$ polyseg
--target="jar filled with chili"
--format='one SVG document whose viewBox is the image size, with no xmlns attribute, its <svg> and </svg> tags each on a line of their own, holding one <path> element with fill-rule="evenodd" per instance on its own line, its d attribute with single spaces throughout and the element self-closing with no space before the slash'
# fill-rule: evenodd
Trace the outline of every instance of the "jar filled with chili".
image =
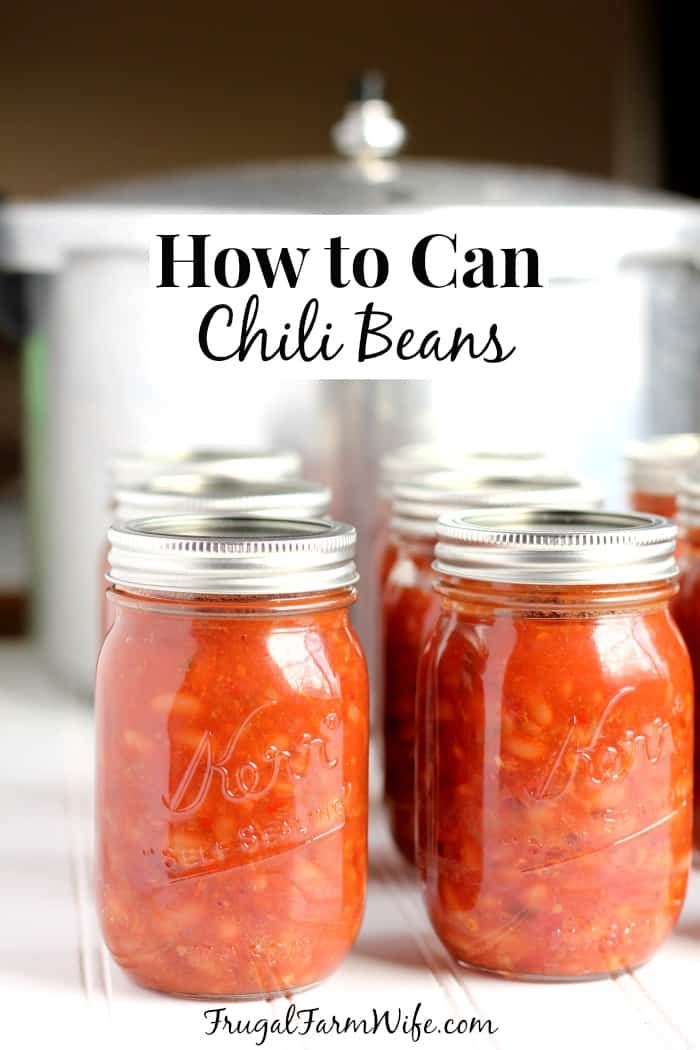
<svg viewBox="0 0 700 1050">
<path fill-rule="evenodd" d="M 677 433 L 664 435 L 630 443 L 625 452 L 626 479 L 629 505 L 633 510 L 675 518 L 680 480 L 691 464 L 700 454 L 700 435 L 691 433 Z"/>
<path fill-rule="evenodd" d="M 366 876 L 368 686 L 364 656 L 347 614 L 355 598 L 355 529 L 338 523 L 218 518 L 172 517 L 122 525 L 110 530 L 110 600 L 115 621 L 103 645 L 97 668 L 97 900 L 104 938 L 117 963 L 140 984 L 166 992 L 195 997 L 255 998 L 289 992 L 315 983 L 336 968 L 355 940 L 363 912 Z"/>
<path fill-rule="evenodd" d="M 538 979 L 585 979 L 622 972 L 646 961 L 673 927 L 685 896 L 691 849 L 693 680 L 687 651 L 668 610 L 677 572 L 674 554 L 676 527 L 657 516 L 536 510 L 451 516 L 440 520 L 435 564 L 441 608 L 420 665 L 418 698 L 419 865 L 424 874 L 426 904 L 437 933 L 458 962 L 509 976 Z"/>
<path fill-rule="evenodd" d="M 677 548 L 680 569 L 679 590 L 672 602 L 672 612 L 683 636 L 690 655 L 697 696 L 697 687 L 700 682 L 700 476 L 697 472 L 683 478 L 679 486 L 678 509 L 679 541 Z M 700 799 L 696 791 L 694 806 L 694 843 L 696 854 L 700 854 Z M 695 746 L 695 778 L 697 783 L 700 776 L 700 735 L 696 721 Z"/>
<path fill-rule="evenodd" d="M 427 632 L 439 607 L 439 600 L 435 592 L 432 565 L 438 517 L 451 510 L 495 507 L 550 506 L 595 507 L 600 505 L 601 495 L 598 487 L 570 477 L 555 476 L 509 477 L 496 475 L 491 477 L 438 473 L 395 489 L 390 541 L 393 554 L 392 564 L 383 585 L 383 731 L 385 776 L 384 791 L 393 839 L 401 852 L 409 861 L 414 859 L 414 774 L 416 677 L 419 658 Z"/>
<path fill-rule="evenodd" d="M 256 517 L 294 519 L 316 519 L 325 517 L 330 510 L 331 492 L 328 486 L 301 480 L 285 480 L 252 481 L 198 472 L 187 473 L 183 471 L 119 488 L 114 491 L 113 525 L 146 518 L 190 514 L 223 517 Z M 107 601 L 105 575 L 108 571 L 108 546 L 105 546 L 99 592 L 102 596 L 102 619 L 103 637 L 111 625 L 114 605 Z"/>
</svg>

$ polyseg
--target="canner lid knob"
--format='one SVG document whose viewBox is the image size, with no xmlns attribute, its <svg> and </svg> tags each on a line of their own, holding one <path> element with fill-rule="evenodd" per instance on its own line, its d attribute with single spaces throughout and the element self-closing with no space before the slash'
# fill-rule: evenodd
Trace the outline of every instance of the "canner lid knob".
<svg viewBox="0 0 700 1050">
<path fill-rule="evenodd" d="M 400 151 L 406 139 L 406 128 L 394 115 L 392 108 L 384 96 L 385 81 L 382 73 L 371 69 L 352 79 L 350 93 L 350 100 L 341 119 L 331 130 L 331 137 L 335 147 L 341 155 L 360 161 L 393 157 Z"/>
</svg>

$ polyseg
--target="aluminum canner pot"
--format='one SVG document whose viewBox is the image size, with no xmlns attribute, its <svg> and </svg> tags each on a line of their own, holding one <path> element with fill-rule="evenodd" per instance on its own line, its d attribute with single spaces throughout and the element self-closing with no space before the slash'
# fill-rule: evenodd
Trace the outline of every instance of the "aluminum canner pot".
<svg viewBox="0 0 700 1050">
<path fill-rule="evenodd" d="M 700 429 L 700 284 L 696 267 L 700 226 L 699 209 L 684 200 L 623 189 L 612 184 L 553 172 L 399 157 L 405 131 L 384 99 L 363 89 L 332 131 L 339 157 L 177 174 L 103 187 L 91 193 L 42 202 L 6 202 L 0 209 L 0 266 L 9 274 L 23 274 L 28 318 L 25 336 L 27 445 L 34 547 L 36 629 L 45 658 L 60 679 L 79 690 L 90 691 L 98 639 L 94 572 L 107 523 L 106 466 L 110 454 L 124 447 L 261 445 L 301 449 L 307 476 L 331 484 L 335 493 L 334 514 L 359 526 L 359 570 L 368 577 L 377 461 L 383 452 L 405 443 L 429 441 L 466 446 L 552 445 L 567 467 L 601 479 L 611 496 L 618 494 L 618 460 L 626 440 L 663 431 Z M 548 247 L 549 279 L 560 284 L 561 332 L 571 331 L 570 318 L 575 309 L 577 345 L 585 347 L 586 369 L 561 369 L 554 392 L 529 391 L 519 404 L 483 406 L 464 384 L 420 381 L 367 382 L 303 381 L 283 385 L 223 382 L 217 368 L 195 398 L 168 361 L 168 347 L 146 346 L 144 318 L 148 247 L 128 232 L 145 210 L 208 210 L 220 212 L 416 213 L 476 205 L 485 211 L 505 205 L 535 212 Z M 579 251 L 580 235 L 593 219 L 605 223 L 607 266 Z M 359 633 L 370 623 L 360 600 Z"/>
</svg>

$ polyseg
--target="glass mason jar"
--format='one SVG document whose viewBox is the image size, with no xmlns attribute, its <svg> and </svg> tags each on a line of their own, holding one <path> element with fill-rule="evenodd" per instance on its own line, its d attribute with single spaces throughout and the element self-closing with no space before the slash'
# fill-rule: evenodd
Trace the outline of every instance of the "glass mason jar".
<svg viewBox="0 0 700 1050">
<path fill-rule="evenodd" d="M 97 668 L 97 900 L 103 935 L 116 962 L 140 984 L 165 992 L 195 997 L 258 998 L 294 991 L 320 981 L 336 967 L 353 944 L 363 915 L 366 873 L 368 717 L 368 684 L 364 656 L 347 614 L 355 598 L 355 529 L 338 523 L 177 517 L 142 521 L 110 529 L 110 598 L 115 621 L 103 645 Z"/>
<path fill-rule="evenodd" d="M 690 655 L 695 683 L 700 683 L 700 476 L 697 472 L 682 479 L 679 491 L 678 521 L 679 531 L 678 555 L 680 571 L 679 590 L 672 602 L 672 612 L 683 636 Z M 700 798 L 696 792 L 694 807 L 694 849 L 700 854 Z M 695 740 L 695 774 L 696 784 L 700 779 L 700 729 L 696 721 Z"/>
<path fill-rule="evenodd" d="M 537 979 L 585 979 L 623 972 L 646 961 L 673 927 L 685 896 L 691 849 L 693 680 L 687 651 L 668 609 L 677 571 L 674 555 L 676 527 L 657 516 L 538 510 L 443 517 L 435 553 L 440 611 L 422 660 L 419 677 L 419 866 L 424 874 L 426 904 L 438 935 L 458 962 L 508 976 Z"/>
<path fill-rule="evenodd" d="M 573 478 L 559 476 L 507 477 L 498 475 L 491 477 L 437 473 L 412 484 L 396 487 L 394 494 L 391 540 L 393 560 L 383 584 L 383 730 L 385 774 L 384 791 L 393 839 L 403 855 L 410 860 L 414 860 L 414 802 L 415 704 L 417 668 L 426 634 L 439 607 L 439 600 L 435 592 L 432 566 L 438 517 L 452 510 L 496 506 L 567 506 L 591 508 L 601 505 L 601 494 L 597 487 Z"/>
<path fill-rule="evenodd" d="M 328 514 L 331 501 L 330 487 L 301 480 L 287 480 L 249 481 L 193 471 L 192 473 L 178 472 L 116 489 L 113 495 L 112 523 L 117 525 L 145 518 L 189 514 L 222 517 L 257 517 L 301 520 L 325 518 Z M 108 543 L 105 543 L 100 570 L 101 624 L 103 638 L 111 625 L 115 606 L 107 600 Z"/>
<path fill-rule="evenodd" d="M 694 459 L 700 456 L 700 434 L 679 433 L 659 436 L 645 440 L 632 442 L 627 447 L 625 455 L 626 477 L 629 505 L 633 510 L 675 518 L 679 485 L 681 478 Z"/>
</svg>

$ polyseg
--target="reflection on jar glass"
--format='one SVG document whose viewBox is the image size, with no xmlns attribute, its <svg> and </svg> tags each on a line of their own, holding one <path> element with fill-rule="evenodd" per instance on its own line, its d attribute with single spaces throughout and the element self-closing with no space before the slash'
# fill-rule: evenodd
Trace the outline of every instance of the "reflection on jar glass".
<svg viewBox="0 0 700 1050">
<path fill-rule="evenodd" d="M 438 934 L 459 962 L 506 975 L 544 979 L 583 979 L 621 972 L 645 962 L 673 927 L 685 895 L 691 848 L 692 750 L 692 679 L 687 652 L 668 610 L 676 571 L 674 559 L 675 527 L 652 516 L 534 511 L 512 515 L 485 514 L 442 519 L 437 547 L 440 611 L 419 671 L 419 865 L 424 874 L 426 903 Z"/>
<path fill-rule="evenodd" d="M 394 493 L 390 543 L 386 548 L 383 583 L 383 729 L 385 768 L 385 795 L 393 839 L 403 855 L 413 862 L 415 850 L 414 764 L 416 675 L 421 651 L 439 606 L 435 592 L 432 565 L 438 516 L 452 509 L 496 506 L 517 507 L 522 505 L 593 507 L 600 505 L 601 497 L 598 487 L 567 476 L 549 475 L 523 477 L 483 476 L 438 472 L 408 485 L 397 486 Z"/>
<path fill-rule="evenodd" d="M 336 524 L 232 519 L 171 518 L 111 529 L 111 601 L 116 615 L 99 660 L 97 680 L 97 898 L 104 938 L 116 961 L 139 983 L 170 993 L 202 997 L 256 998 L 307 987 L 329 974 L 345 956 L 357 935 L 364 907 L 366 869 L 368 690 L 365 660 L 347 614 L 355 598 L 354 529 Z"/>
</svg>

